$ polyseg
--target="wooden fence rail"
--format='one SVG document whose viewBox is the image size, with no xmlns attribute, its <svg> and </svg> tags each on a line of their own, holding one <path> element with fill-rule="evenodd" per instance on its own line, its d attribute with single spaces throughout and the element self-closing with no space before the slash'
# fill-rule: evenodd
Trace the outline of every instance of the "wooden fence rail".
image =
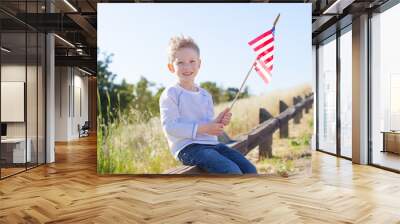
<svg viewBox="0 0 400 224">
<path fill-rule="evenodd" d="M 280 131 L 280 138 L 288 138 L 289 132 L 288 124 L 289 120 L 294 119 L 294 123 L 299 124 L 302 117 L 303 111 L 307 114 L 312 107 L 314 97 L 312 93 L 303 99 L 300 97 L 293 97 L 293 106 L 290 107 L 281 100 L 279 104 L 280 114 L 274 118 L 265 108 L 260 108 L 259 117 L 259 125 L 248 132 L 248 133 L 240 135 L 234 140 L 230 139 L 226 133 L 218 138 L 220 141 L 237 150 L 244 155 L 246 155 L 253 149 L 259 146 L 259 158 L 267 158 L 272 156 L 272 137 L 274 132 L 279 129 Z M 194 166 L 182 166 L 181 167 L 170 169 L 163 173 L 167 174 L 201 174 L 205 172 Z"/>
</svg>

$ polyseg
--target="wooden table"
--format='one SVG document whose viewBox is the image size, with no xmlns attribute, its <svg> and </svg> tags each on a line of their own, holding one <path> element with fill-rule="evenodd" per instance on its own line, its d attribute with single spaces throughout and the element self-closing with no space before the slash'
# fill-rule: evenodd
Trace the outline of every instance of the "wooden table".
<svg viewBox="0 0 400 224">
<path fill-rule="evenodd" d="M 24 139 L 26 138 L 8 138 L 4 139 L 1 139 L 1 150 L 2 150 L 0 159 L 5 160 L 5 163 L 13 163 L 17 164 L 22 163 L 31 162 L 31 155 L 32 157 L 31 148 L 32 142 L 30 138 Z M 25 149 L 26 140 L 28 144 L 26 148 Z"/>
<path fill-rule="evenodd" d="M 400 131 L 384 131 L 380 132 L 383 133 L 383 151 L 381 152 L 390 152 L 398 154 L 400 154 Z"/>
</svg>

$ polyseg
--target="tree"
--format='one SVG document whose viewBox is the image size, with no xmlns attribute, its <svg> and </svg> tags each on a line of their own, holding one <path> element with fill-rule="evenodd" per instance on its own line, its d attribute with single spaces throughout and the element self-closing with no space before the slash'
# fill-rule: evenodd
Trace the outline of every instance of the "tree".
<svg viewBox="0 0 400 224">
<path fill-rule="evenodd" d="M 159 103 L 155 104 L 155 99 L 152 92 L 148 89 L 156 84 L 152 83 L 154 82 L 149 82 L 146 78 L 142 77 L 141 77 L 137 84 L 134 85 L 134 89 L 133 94 L 134 98 L 132 104 L 133 108 L 143 113 L 144 116 L 146 120 L 154 116 L 159 114 L 158 104 Z"/>
<path fill-rule="evenodd" d="M 224 95 L 224 101 L 232 101 L 235 97 L 237 93 L 239 90 L 238 88 L 234 88 L 230 87 L 224 92 L 223 97 Z"/>
<path fill-rule="evenodd" d="M 221 96 L 222 90 L 217 86 L 215 82 L 206 81 L 201 83 L 200 86 L 208 91 L 212 96 L 214 104 L 217 104 L 221 102 Z"/>
<path fill-rule="evenodd" d="M 120 85 L 117 85 L 117 92 L 119 95 L 119 109 L 123 111 L 127 108 L 131 107 L 130 106 L 130 105 L 134 99 L 134 85 L 132 84 L 127 83 L 125 79 L 123 79 Z"/>
<path fill-rule="evenodd" d="M 213 98 L 214 104 L 218 104 L 224 102 L 228 102 L 233 100 L 239 90 L 238 88 L 230 87 L 226 89 L 216 86 L 218 85 L 214 82 L 207 81 L 202 83 L 201 82 L 200 86 L 205 89 L 211 94 Z M 248 88 L 249 87 L 245 86 L 244 90 L 241 91 L 238 98 L 244 98 L 249 97 Z"/>
<path fill-rule="evenodd" d="M 112 119 L 116 105 L 117 99 L 118 99 L 116 89 L 114 82 L 116 75 L 109 71 L 108 65 L 112 62 L 111 57 L 112 59 L 112 54 L 106 55 L 104 61 L 100 60 L 97 63 L 97 77 L 99 98 L 98 102 L 99 102 L 98 108 L 102 108 L 99 112 L 102 116 L 104 118 L 104 122 L 108 123 Z"/>
<path fill-rule="evenodd" d="M 97 65 L 98 69 L 98 80 L 99 104 L 100 112 L 106 124 L 118 116 L 116 114 L 128 113 L 130 109 L 134 109 L 138 111 L 143 115 L 142 118 L 147 120 L 154 116 L 159 116 L 159 99 L 162 92 L 165 88 L 163 87 L 159 88 L 154 95 L 149 88 L 154 86 L 155 84 L 142 77 L 140 79 L 136 84 L 129 84 L 124 78 L 120 85 L 114 82 L 116 75 L 109 71 L 109 65 L 112 61 L 112 54 L 110 55 L 105 55 L 105 60 L 99 60 Z"/>
</svg>

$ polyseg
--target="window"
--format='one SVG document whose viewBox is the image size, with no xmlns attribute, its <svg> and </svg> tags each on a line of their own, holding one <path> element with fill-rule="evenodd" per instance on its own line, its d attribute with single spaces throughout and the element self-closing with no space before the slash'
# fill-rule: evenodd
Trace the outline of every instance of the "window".
<svg viewBox="0 0 400 224">
<path fill-rule="evenodd" d="M 336 39 L 335 41 L 336 36 L 333 36 L 324 43 L 319 46 L 318 51 L 318 96 L 319 100 L 318 107 L 318 149 L 324 151 L 332 153 L 336 153 Z"/>
<path fill-rule="evenodd" d="M 1 118 L 2 128 L 4 128 L 2 135 L 2 140 L 0 146 L 0 178 L 6 177 L 36 166 L 45 163 L 45 63 L 45 35 L 37 30 L 7 15 L 0 12 L 0 17 L 7 19 L 9 23 L 0 24 L 0 43 L 1 47 L 0 68 L 1 93 L 2 93 L 0 108 L 1 114 L 8 115 Z M 44 12 L 41 5 L 44 5 L 44 1 L 36 1 L 32 2 L 18 2 L 18 13 L 40 13 Z M 14 95 L 15 102 L 8 102 L 12 106 L 7 106 L 7 102 L 3 100 L 6 95 Z M 11 4 L 16 5 L 12 2 L 1 2 L 0 6 Z"/>
<path fill-rule="evenodd" d="M 400 102 L 398 98 L 400 94 L 400 66 L 398 54 L 400 51 L 400 34 L 396 28 L 400 19 L 400 5 L 397 5 L 379 14 L 374 14 L 371 20 L 372 43 L 371 56 L 372 63 L 371 82 L 371 97 L 370 101 L 371 107 L 371 119 L 372 161 L 373 164 L 397 170 L 400 170 L 400 150 L 396 154 L 396 150 L 388 150 L 387 146 L 391 145 L 396 149 L 400 148 L 400 133 L 392 135 L 391 131 L 400 131 Z M 385 140 L 383 135 L 392 136 Z M 385 132 L 390 134 L 384 134 Z"/>
<path fill-rule="evenodd" d="M 351 26 L 350 26 L 342 31 L 340 38 L 340 150 L 341 156 L 352 158 L 352 37 Z"/>
</svg>

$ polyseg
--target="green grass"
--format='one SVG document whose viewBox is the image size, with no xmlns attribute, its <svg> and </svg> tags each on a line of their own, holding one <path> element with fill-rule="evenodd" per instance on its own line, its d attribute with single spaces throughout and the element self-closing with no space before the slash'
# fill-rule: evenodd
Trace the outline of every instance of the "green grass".
<svg viewBox="0 0 400 224">
<path fill-rule="evenodd" d="M 312 109 L 308 114 L 304 114 L 299 124 L 294 124 L 294 121 L 289 122 L 289 138 L 280 138 L 278 129 L 273 135 L 272 151 L 273 157 L 261 160 L 258 159 L 258 150 L 252 150 L 247 156 L 256 166 L 260 173 L 271 174 L 277 174 L 283 176 L 290 176 L 302 173 L 306 174 L 311 166 L 311 156 L 310 141 L 313 131 L 313 127 L 309 125 L 313 118 Z"/>
<path fill-rule="evenodd" d="M 293 160 L 277 157 L 271 157 L 273 158 L 268 158 L 261 160 L 258 162 L 258 166 L 259 172 L 264 173 L 275 173 L 282 176 L 287 176 L 295 170 L 295 165 Z"/>
<path fill-rule="evenodd" d="M 289 138 L 290 145 L 294 148 L 298 148 L 298 146 L 308 146 L 310 144 L 310 140 L 311 136 L 308 134 L 304 134 L 300 137 L 293 137 Z"/>
<path fill-rule="evenodd" d="M 98 173 L 102 174 L 106 174 L 110 173 L 115 174 L 156 174 L 161 173 L 168 169 L 179 166 L 179 162 L 174 159 L 170 153 L 166 139 L 163 135 L 159 118 L 156 117 L 151 119 L 147 122 L 143 122 L 143 116 L 140 112 L 133 109 L 124 113 L 119 111 L 115 114 L 111 114 L 109 108 L 107 108 L 108 118 L 112 118 L 110 122 L 106 124 L 103 113 L 98 115 L 98 134 L 97 138 L 98 144 L 97 150 L 98 160 Z M 98 111 L 102 111 L 100 107 Z"/>
</svg>

